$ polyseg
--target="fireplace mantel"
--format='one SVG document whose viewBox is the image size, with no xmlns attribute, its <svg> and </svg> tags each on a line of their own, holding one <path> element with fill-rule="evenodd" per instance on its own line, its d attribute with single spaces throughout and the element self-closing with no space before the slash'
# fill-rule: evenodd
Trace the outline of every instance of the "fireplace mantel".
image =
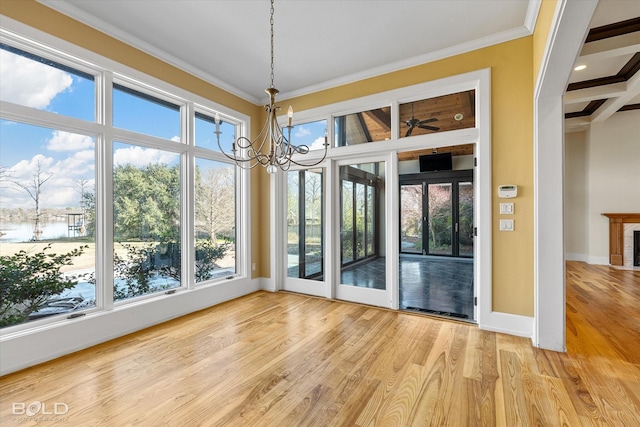
<svg viewBox="0 0 640 427">
<path fill-rule="evenodd" d="M 611 265 L 619 266 L 623 266 L 624 231 L 624 223 L 640 223 L 640 213 L 603 213 L 603 215 L 609 218 L 609 233 L 610 255 L 609 260 Z"/>
</svg>

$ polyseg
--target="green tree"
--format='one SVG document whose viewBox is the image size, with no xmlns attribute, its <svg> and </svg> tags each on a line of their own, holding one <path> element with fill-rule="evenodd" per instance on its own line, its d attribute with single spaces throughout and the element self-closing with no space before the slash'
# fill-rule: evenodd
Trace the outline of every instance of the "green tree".
<svg viewBox="0 0 640 427">
<path fill-rule="evenodd" d="M 72 265 L 75 258 L 81 255 L 88 246 L 82 246 L 66 254 L 60 254 L 46 253 L 52 246 L 48 244 L 42 251 L 32 254 L 22 250 L 15 254 L 0 257 L 0 327 L 8 326 L 22 323 L 51 297 L 75 286 L 78 282 L 72 278 L 65 278 L 60 271 L 63 266 Z"/>
<path fill-rule="evenodd" d="M 149 164 L 141 168 L 130 165 L 117 165 L 114 171 L 113 189 L 114 199 L 114 232 L 118 239 L 154 239 L 164 241 L 177 239 L 178 231 L 180 200 L 179 166 L 170 167 L 165 164 Z"/>
</svg>

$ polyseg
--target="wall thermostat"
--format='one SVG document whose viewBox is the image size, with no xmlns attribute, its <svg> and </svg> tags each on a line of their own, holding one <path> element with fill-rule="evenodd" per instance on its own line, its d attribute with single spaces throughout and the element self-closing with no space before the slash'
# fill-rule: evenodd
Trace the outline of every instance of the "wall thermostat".
<svg viewBox="0 0 640 427">
<path fill-rule="evenodd" d="M 513 198 L 517 196 L 517 185 L 500 185 L 498 188 L 498 196 L 501 198 Z"/>
</svg>

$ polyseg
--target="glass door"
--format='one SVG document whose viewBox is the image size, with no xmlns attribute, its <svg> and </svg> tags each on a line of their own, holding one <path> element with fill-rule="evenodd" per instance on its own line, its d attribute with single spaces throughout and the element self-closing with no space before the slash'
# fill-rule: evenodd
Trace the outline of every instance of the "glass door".
<svg viewBox="0 0 640 427">
<path fill-rule="evenodd" d="M 324 280 L 324 174 L 322 169 L 301 170 L 288 171 L 286 179 L 287 193 L 286 252 L 286 277 L 283 289 L 315 295 L 325 295 Z"/>
<path fill-rule="evenodd" d="M 340 223 L 339 238 L 339 283 L 336 290 L 336 298 L 382 306 L 389 306 L 389 288 L 387 284 L 387 271 L 385 251 L 385 168 L 385 162 L 371 162 L 373 163 L 343 165 L 339 167 L 339 217 Z"/>
</svg>

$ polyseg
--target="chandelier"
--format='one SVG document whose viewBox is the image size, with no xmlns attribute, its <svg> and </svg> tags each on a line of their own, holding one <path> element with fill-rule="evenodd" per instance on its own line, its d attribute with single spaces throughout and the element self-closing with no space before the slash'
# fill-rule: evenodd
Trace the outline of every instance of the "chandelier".
<svg viewBox="0 0 640 427">
<path fill-rule="evenodd" d="M 271 85 L 265 91 L 269 96 L 269 104 L 264 106 L 267 113 L 267 119 L 261 131 L 253 141 L 243 136 L 237 138 L 232 144 L 231 153 L 224 152 L 220 144 L 220 118 L 218 113 L 215 117 L 216 133 L 217 142 L 221 152 L 228 158 L 234 161 L 236 165 L 244 169 L 251 169 L 259 165 L 263 166 L 269 174 L 274 174 L 279 170 L 288 171 L 292 164 L 305 167 L 315 166 L 322 162 L 326 157 L 328 145 L 326 134 L 324 144 L 324 153 L 321 159 L 313 163 L 301 163 L 293 159 L 294 155 L 299 154 L 304 155 L 310 152 L 308 145 L 292 145 L 291 140 L 293 110 L 290 105 L 287 114 L 286 138 L 277 120 L 276 114 L 281 109 L 275 103 L 275 97 L 280 91 L 274 87 L 274 0 L 271 0 L 270 19 L 271 75 L 270 73 Z"/>
</svg>

